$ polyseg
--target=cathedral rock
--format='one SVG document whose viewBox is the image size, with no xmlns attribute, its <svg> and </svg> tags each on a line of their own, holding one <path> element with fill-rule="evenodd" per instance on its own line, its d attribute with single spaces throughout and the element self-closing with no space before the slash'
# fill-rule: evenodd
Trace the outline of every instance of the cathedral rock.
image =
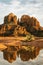
<svg viewBox="0 0 43 65">
<path fill-rule="evenodd" d="M 10 14 L 4 17 L 4 22 L 1 26 L 0 24 L 0 36 L 25 36 L 30 33 L 31 34 L 39 37 L 43 37 L 43 27 L 41 27 L 39 22 L 35 17 L 31 17 L 28 15 L 22 15 L 20 19 L 18 18 L 17 17 L 15 14 L 11 13 Z"/>
</svg>

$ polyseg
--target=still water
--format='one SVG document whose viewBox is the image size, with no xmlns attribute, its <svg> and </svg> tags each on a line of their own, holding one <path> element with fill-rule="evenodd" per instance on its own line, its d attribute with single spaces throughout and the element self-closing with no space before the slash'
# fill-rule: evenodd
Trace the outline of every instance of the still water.
<svg viewBox="0 0 43 65">
<path fill-rule="evenodd" d="M 14 51 L 14 48 L 9 47 L 9 48 L 5 50 L 2 52 L 0 52 L 0 65 L 43 65 L 43 50 L 39 50 L 39 48 L 34 48 L 36 49 L 32 51 L 32 52 L 28 50 L 23 50 L 25 49 L 19 50 L 21 51 L 17 53 L 16 48 Z M 34 52 L 35 50 L 35 54 Z M 11 49 L 12 49 L 12 50 L 11 51 Z M 13 62 L 12 63 L 12 61 L 13 61 Z"/>
<path fill-rule="evenodd" d="M 35 16 L 40 21 L 41 26 L 43 26 L 43 0 L 28 0 L 28 3 L 27 0 L 12 0 L 12 1 L 11 0 L 6 0 L 6 1 L 0 0 L 0 24 L 2 24 L 3 23 L 3 18 L 7 14 L 11 12 L 14 12 L 15 14 L 17 14 L 18 17 L 20 17 L 22 14 L 28 14 L 28 15 Z M 25 53 L 23 55 L 21 55 L 22 53 L 19 53 L 19 57 L 17 56 L 17 58 L 14 58 L 16 60 L 11 63 L 7 61 L 9 61 L 4 59 L 6 57 L 6 54 L 3 52 L 0 51 L 0 65 L 43 65 L 43 50 L 40 50 L 38 55 L 36 56 L 36 58 L 32 59 L 30 58 L 29 61 L 23 61 L 23 59 L 21 60 L 20 55 L 21 55 L 21 57 L 23 56 L 23 57 L 26 56 L 27 57 L 27 55 L 25 55 Z M 11 4 L 8 4 L 9 1 L 11 1 Z M 10 55 L 10 53 L 8 55 Z M 3 56 L 3 54 L 5 55 Z M 7 11 L 6 8 L 7 8 Z M 8 56 L 7 59 L 8 59 Z M 16 54 L 14 53 L 14 54 Z M 33 54 L 33 55 L 35 55 Z M 13 1 L 14 1 L 14 2 Z M 7 3 L 7 4 L 6 3 Z M 15 3 L 16 3 L 16 4 Z M 24 4 L 25 4 L 25 5 Z M 3 15 L 3 16 L 2 15 Z M 7 52 L 7 51 L 6 51 Z M 12 53 L 12 52 L 11 52 Z"/>
</svg>

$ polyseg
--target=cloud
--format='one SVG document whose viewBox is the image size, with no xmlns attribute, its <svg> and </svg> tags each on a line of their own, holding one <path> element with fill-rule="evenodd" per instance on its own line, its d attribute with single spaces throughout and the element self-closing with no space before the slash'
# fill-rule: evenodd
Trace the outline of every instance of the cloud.
<svg viewBox="0 0 43 65">
<path fill-rule="evenodd" d="M 0 2 L 6 4 L 10 4 L 10 1 L 12 0 L 0 0 Z"/>
<path fill-rule="evenodd" d="M 0 0 L 0 23 L 3 23 L 4 16 L 10 14 L 8 13 L 12 12 L 18 16 L 19 17 L 20 17 L 24 14 L 27 14 L 31 16 L 35 16 L 40 22 L 43 27 L 43 2 L 42 4 L 43 1 L 41 0 Z"/>
</svg>

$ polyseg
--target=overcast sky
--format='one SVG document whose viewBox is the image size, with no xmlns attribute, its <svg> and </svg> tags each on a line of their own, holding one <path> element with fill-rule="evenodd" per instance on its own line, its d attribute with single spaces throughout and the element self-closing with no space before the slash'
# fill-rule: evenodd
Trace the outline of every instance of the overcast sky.
<svg viewBox="0 0 43 65">
<path fill-rule="evenodd" d="M 36 17 L 40 22 L 41 26 L 43 26 L 43 0 L 0 0 L 0 24 L 4 23 L 3 22 L 4 16 L 10 14 L 8 13 L 12 12 L 18 16 L 19 17 L 20 17 L 24 14 L 28 14 L 28 15 Z"/>
</svg>

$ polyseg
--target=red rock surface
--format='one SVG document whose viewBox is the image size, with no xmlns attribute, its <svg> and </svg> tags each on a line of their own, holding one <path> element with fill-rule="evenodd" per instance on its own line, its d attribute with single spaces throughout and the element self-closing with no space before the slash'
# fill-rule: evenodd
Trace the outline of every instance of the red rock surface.
<svg viewBox="0 0 43 65">
<path fill-rule="evenodd" d="M 22 15 L 20 19 L 17 19 L 17 16 L 15 14 L 11 13 L 10 14 L 4 17 L 4 22 L 1 26 L 0 24 L 0 36 L 13 36 L 22 35 L 22 36 L 27 34 L 27 32 L 33 34 L 33 35 L 42 37 L 43 35 L 43 27 L 41 27 L 39 22 L 35 17 L 31 17 L 28 15 Z M 14 33 L 16 32 L 17 34 Z M 15 30 L 16 30 L 17 31 L 15 31 Z"/>
</svg>

